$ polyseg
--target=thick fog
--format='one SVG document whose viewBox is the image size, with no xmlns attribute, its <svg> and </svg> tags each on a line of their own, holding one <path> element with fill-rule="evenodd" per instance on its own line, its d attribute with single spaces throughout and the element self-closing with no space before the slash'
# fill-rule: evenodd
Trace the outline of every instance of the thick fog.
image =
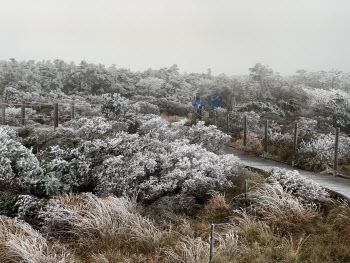
<svg viewBox="0 0 350 263">
<path fill-rule="evenodd" d="M 85 60 L 93 63 L 114 64 L 134 70 L 166 67 L 177 64 L 182 72 L 204 72 L 211 67 L 213 74 L 225 73 L 230 74 L 248 73 L 248 68 L 259 62 L 270 65 L 273 69 L 284 74 L 290 74 L 301 68 L 308 70 L 329 70 L 334 68 L 350 72 L 350 65 L 348 61 L 350 57 L 350 24 L 348 16 L 350 2 L 345 0 L 310 0 L 306 1 L 258 0 L 215 0 L 179 0 L 175 1 L 161 0 L 135 0 L 131 1 L 111 0 L 94 1 L 90 0 L 0 0 L 0 59 L 14 58 L 18 60 L 45 60 L 58 58 L 67 61 L 76 61 Z"/>
</svg>

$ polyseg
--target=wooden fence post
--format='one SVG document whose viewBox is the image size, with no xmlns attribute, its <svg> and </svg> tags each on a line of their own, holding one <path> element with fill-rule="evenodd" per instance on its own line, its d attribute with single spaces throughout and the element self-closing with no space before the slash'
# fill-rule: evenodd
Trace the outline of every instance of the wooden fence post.
<svg viewBox="0 0 350 263">
<path fill-rule="evenodd" d="M 196 121 L 197 113 L 195 106 L 193 109 L 192 123 L 192 127 L 194 125 L 196 125 Z"/>
<path fill-rule="evenodd" d="M 59 117 L 58 114 L 58 103 L 54 103 L 54 128 L 55 130 L 58 126 L 59 121 L 58 118 Z"/>
<path fill-rule="evenodd" d="M 268 120 L 265 120 L 265 134 L 264 138 L 265 136 L 264 141 L 264 155 L 265 159 L 267 157 L 267 153 L 268 139 Z"/>
<path fill-rule="evenodd" d="M 21 104 L 21 125 L 24 126 L 25 124 L 25 101 L 22 101 Z"/>
<path fill-rule="evenodd" d="M 73 100 L 71 104 L 71 120 L 73 120 L 75 116 L 75 106 L 74 97 Z"/>
<path fill-rule="evenodd" d="M 244 122 L 243 126 L 244 125 L 243 140 L 243 145 L 246 146 L 247 140 L 247 118 L 248 117 L 244 116 Z"/>
<path fill-rule="evenodd" d="M 1 102 L 1 117 L 2 115 L 1 119 L 1 123 L 2 125 L 6 125 L 6 120 L 5 116 L 6 106 L 5 100 L 2 99 Z"/>
<path fill-rule="evenodd" d="M 229 113 L 230 105 L 227 105 L 227 109 L 226 124 L 226 131 L 228 135 L 229 133 Z"/>
<path fill-rule="evenodd" d="M 214 108 L 213 113 L 213 125 L 217 126 L 216 125 L 216 111 Z"/>
<path fill-rule="evenodd" d="M 336 176 L 338 168 L 338 159 L 339 143 L 339 130 L 340 132 L 339 128 L 336 128 L 335 142 L 334 157 L 333 174 L 333 176 Z"/>
<path fill-rule="evenodd" d="M 293 154 L 292 167 L 296 166 L 295 165 L 296 158 L 297 152 L 297 147 L 298 131 L 298 125 L 296 122 L 294 129 L 294 133 L 293 148 Z"/>
</svg>

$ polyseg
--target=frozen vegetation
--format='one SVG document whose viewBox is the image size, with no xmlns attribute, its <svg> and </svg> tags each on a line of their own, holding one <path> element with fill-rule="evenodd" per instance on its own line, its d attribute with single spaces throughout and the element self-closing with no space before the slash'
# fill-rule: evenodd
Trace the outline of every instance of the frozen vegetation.
<svg viewBox="0 0 350 263">
<path fill-rule="evenodd" d="M 257 63 L 246 76 L 234 76 L 203 74 L 181 74 L 176 65 L 169 68 L 139 72 L 83 62 L 77 65 L 59 60 L 38 62 L 0 61 L 0 93 L 8 103 L 6 111 L 8 125 L 17 127 L 0 126 L 0 262 L 98 262 L 182 262 L 195 263 L 208 262 L 210 223 L 225 224 L 216 226 L 214 262 L 349 262 L 350 209 L 346 201 L 338 199 L 320 186 L 295 172 L 277 169 L 266 175 L 248 171 L 236 156 L 222 154 L 222 148 L 229 143 L 251 154 L 263 155 L 264 120 L 269 120 L 269 157 L 288 162 L 292 162 L 293 127 L 298 122 L 299 131 L 298 152 L 295 162 L 300 167 L 317 171 L 328 171 L 333 163 L 334 127 L 340 128 L 339 164 L 341 173 L 349 174 L 350 152 L 350 74 L 338 71 L 307 72 L 302 69 L 292 76 L 281 76 L 267 66 Z M 202 120 L 190 126 L 193 95 L 200 95 L 207 107 L 213 90 L 224 98 L 216 111 L 216 123 L 208 114 L 208 106 L 204 111 Z M 59 116 L 69 116 L 73 97 L 76 106 L 74 119 L 61 119 L 59 127 L 53 130 L 51 102 L 60 101 Z M 26 100 L 26 126 L 20 126 L 21 109 L 17 103 Z M 244 147 L 242 139 L 242 122 L 247 117 L 248 141 Z M 249 184 L 247 199 L 243 198 L 244 180 Z M 226 133 L 227 110 L 230 110 L 228 130 L 231 136 Z M 239 106 L 232 109 L 233 96 Z"/>
</svg>

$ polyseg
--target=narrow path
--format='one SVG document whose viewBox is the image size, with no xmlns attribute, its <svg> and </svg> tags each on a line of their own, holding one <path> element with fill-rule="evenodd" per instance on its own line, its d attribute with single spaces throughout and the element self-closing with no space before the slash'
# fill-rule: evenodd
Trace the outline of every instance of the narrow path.
<svg viewBox="0 0 350 263">
<path fill-rule="evenodd" d="M 239 150 L 225 145 L 224 149 L 224 153 L 229 154 L 233 154 L 241 159 L 241 160 L 245 166 L 261 170 L 268 172 L 277 167 L 285 169 L 291 171 L 296 170 L 302 175 L 318 183 L 325 188 L 330 190 L 343 196 L 350 200 L 350 179 L 339 177 L 335 177 L 331 175 L 320 174 L 295 168 L 292 167 L 286 164 L 263 158 L 259 157 L 250 156 Z"/>
</svg>

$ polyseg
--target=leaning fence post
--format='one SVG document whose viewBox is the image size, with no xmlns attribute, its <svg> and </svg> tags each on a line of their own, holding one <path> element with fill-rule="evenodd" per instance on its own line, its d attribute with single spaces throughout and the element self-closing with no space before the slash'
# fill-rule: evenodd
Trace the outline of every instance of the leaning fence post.
<svg viewBox="0 0 350 263">
<path fill-rule="evenodd" d="M 6 125 L 6 121 L 5 116 L 6 105 L 5 100 L 2 99 L 1 102 L 1 117 L 2 115 L 1 119 L 1 123 L 2 125 Z"/>
<path fill-rule="evenodd" d="M 336 128 L 335 144 L 334 155 L 334 159 L 333 172 L 333 176 L 336 176 L 338 168 L 338 157 L 339 141 L 339 128 Z"/>
<path fill-rule="evenodd" d="M 58 103 L 54 103 L 54 129 L 58 127 L 58 121 L 59 123 L 58 118 Z"/>
<path fill-rule="evenodd" d="M 71 120 L 73 120 L 75 116 L 75 106 L 74 97 L 73 100 L 71 104 Z"/>
<path fill-rule="evenodd" d="M 214 238 L 214 224 L 211 224 L 211 229 L 210 244 L 210 261 L 208 262 L 212 263 L 213 256 L 213 252 Z"/>
<path fill-rule="evenodd" d="M 297 150 L 297 146 L 298 130 L 298 125 L 296 122 L 294 129 L 294 133 L 293 148 L 293 154 L 292 167 L 296 166 L 295 165 Z"/>
<path fill-rule="evenodd" d="M 21 125 L 24 126 L 25 124 L 25 101 L 22 101 L 21 104 Z"/>
<path fill-rule="evenodd" d="M 246 146 L 247 138 L 247 118 L 248 117 L 244 116 L 244 125 L 243 140 L 243 145 Z"/>
<path fill-rule="evenodd" d="M 265 120 L 265 131 L 264 146 L 264 156 L 265 158 L 267 157 L 267 153 L 268 137 L 268 120 Z"/>
</svg>

